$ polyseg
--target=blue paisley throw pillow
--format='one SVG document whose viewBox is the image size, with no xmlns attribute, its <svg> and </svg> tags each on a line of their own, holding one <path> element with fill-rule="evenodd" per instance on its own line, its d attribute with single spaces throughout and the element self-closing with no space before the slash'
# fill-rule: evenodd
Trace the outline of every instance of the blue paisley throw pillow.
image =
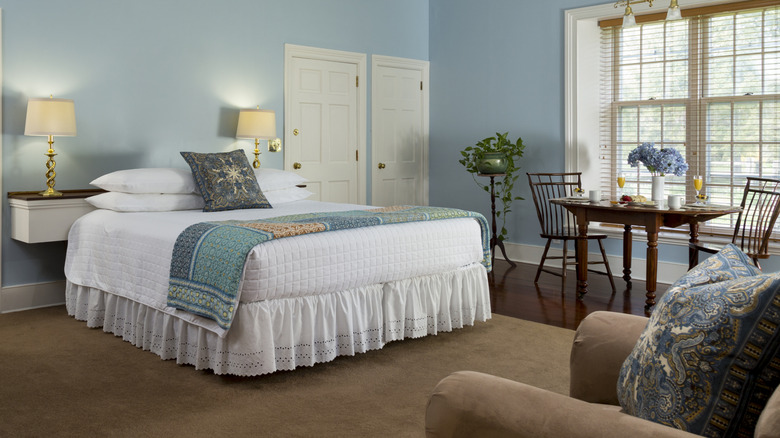
<svg viewBox="0 0 780 438">
<path fill-rule="evenodd" d="M 751 259 L 734 244 L 728 244 L 718 253 L 706 259 L 693 268 L 670 286 L 670 290 L 676 288 L 681 287 L 686 288 L 728 280 L 750 276 L 760 275 L 761 271 L 753 263 Z"/>
<path fill-rule="evenodd" d="M 622 366 L 618 383 L 618 400 L 626 413 L 693 433 L 713 437 L 752 436 L 759 415 L 780 380 L 780 273 L 759 275 L 748 258 L 731 245 L 695 268 L 674 284 L 660 299 L 635 347 Z"/>
<path fill-rule="evenodd" d="M 238 209 L 261 208 L 272 208 L 260 189 L 253 170 L 242 150 L 236 150 L 225 153 L 206 153 L 180 152 L 190 166 L 194 178 L 204 199 L 205 205 L 203 211 L 209 212 Z"/>
</svg>

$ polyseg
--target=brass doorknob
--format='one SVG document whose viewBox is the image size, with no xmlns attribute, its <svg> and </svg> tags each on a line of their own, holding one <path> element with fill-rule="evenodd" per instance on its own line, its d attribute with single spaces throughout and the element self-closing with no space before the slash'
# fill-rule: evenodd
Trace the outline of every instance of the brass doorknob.
<svg viewBox="0 0 780 438">
<path fill-rule="evenodd" d="M 293 165 L 293 168 L 296 169 L 296 170 L 301 168 L 302 167 L 301 163 L 297 162 L 296 161 Z"/>
<path fill-rule="evenodd" d="M 297 128 L 293 130 L 293 134 L 294 136 L 298 136 L 299 135 L 299 131 Z"/>
<path fill-rule="evenodd" d="M 386 167 L 385 163 L 379 163 L 378 166 L 379 169 L 384 169 Z"/>
</svg>

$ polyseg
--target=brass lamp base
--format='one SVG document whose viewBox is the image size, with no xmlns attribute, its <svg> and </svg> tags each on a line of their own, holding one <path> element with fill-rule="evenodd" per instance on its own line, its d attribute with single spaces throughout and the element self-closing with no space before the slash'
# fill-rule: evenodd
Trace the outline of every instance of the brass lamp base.
<svg viewBox="0 0 780 438">
<path fill-rule="evenodd" d="M 49 158 L 46 163 L 47 170 L 46 174 L 47 180 L 47 189 L 39 194 L 43 196 L 54 197 L 63 196 L 62 192 L 54 190 L 56 173 L 55 170 L 56 163 L 53 157 L 57 155 L 53 149 L 53 139 L 51 135 L 49 135 L 49 149 L 45 155 Z"/>
<path fill-rule="evenodd" d="M 259 139 L 255 137 L 255 148 L 253 152 L 255 156 L 255 158 L 253 162 L 253 166 L 255 169 L 260 168 L 261 164 L 259 160 L 259 156 L 261 153 L 259 150 Z"/>
<path fill-rule="evenodd" d="M 64 194 L 50 187 L 45 190 L 46 191 L 39 192 L 39 195 L 45 196 L 54 197 L 62 196 Z"/>
</svg>

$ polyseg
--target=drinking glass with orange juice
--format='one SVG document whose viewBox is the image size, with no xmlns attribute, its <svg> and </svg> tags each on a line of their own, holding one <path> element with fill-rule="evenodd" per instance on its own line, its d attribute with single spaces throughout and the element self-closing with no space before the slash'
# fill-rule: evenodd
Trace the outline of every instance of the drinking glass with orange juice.
<svg viewBox="0 0 780 438">
<path fill-rule="evenodd" d="M 623 193 L 623 188 L 625 184 L 625 175 L 622 171 L 617 174 L 617 184 L 620 189 L 619 198 L 619 199 L 622 197 Z"/>
<path fill-rule="evenodd" d="M 696 193 L 696 199 L 695 204 L 701 204 L 700 197 L 700 192 L 703 186 L 703 179 L 702 175 L 695 175 L 693 178 L 693 182 Z"/>
</svg>

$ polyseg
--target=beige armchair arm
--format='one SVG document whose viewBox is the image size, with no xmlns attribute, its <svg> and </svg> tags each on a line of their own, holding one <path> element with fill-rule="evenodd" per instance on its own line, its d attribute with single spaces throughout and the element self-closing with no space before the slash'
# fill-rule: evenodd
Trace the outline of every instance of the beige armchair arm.
<svg viewBox="0 0 780 438">
<path fill-rule="evenodd" d="M 593 404 L 510 380 L 471 371 L 460 371 L 452 374 L 439 382 L 429 400 L 426 415 L 426 433 L 428 437 L 531 437 L 535 438 L 554 437 L 633 437 L 694 437 L 694 435 L 621 413 L 617 407 Z"/>
<path fill-rule="evenodd" d="M 616 388 L 620 367 L 632 349 L 647 322 L 647 318 L 610 312 L 594 312 L 583 321 L 577 331 L 571 353 L 571 397 L 566 396 L 495 376 L 469 371 L 455 372 L 438 383 L 429 399 L 426 414 L 426 433 L 428 437 L 580 437 L 692 437 L 697 436 L 679 430 L 622 413 L 616 399 Z M 759 418 L 754 438 L 780 438 L 780 388 L 773 395 Z"/>
<path fill-rule="evenodd" d="M 770 398 L 759 419 L 756 428 L 754 438 L 776 438 L 780 437 L 780 387 L 778 387 Z"/>
<path fill-rule="evenodd" d="M 621 366 L 632 350 L 648 321 L 645 317 L 605 311 L 597 311 L 588 315 L 581 323 L 576 332 L 572 347 L 570 359 L 570 396 L 587 402 L 618 405 L 616 386 Z"/>
</svg>

